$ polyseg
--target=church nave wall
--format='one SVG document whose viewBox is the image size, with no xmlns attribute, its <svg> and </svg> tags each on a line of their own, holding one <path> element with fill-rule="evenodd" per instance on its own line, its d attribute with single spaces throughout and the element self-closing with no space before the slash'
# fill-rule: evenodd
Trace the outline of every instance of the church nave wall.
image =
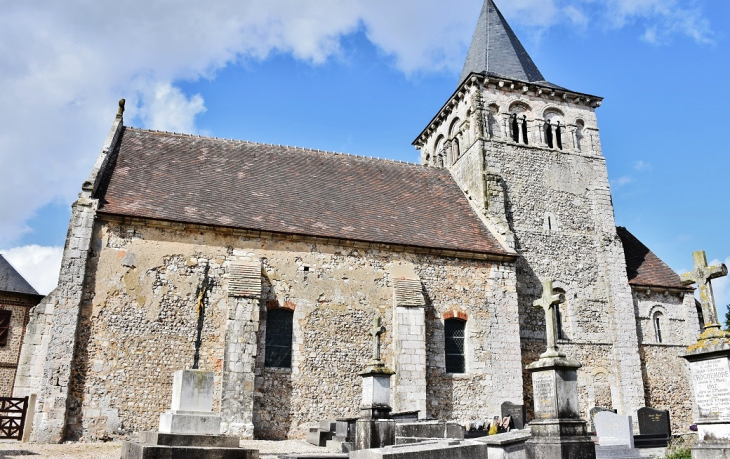
<svg viewBox="0 0 730 459">
<path fill-rule="evenodd" d="M 268 438 L 304 437 L 307 427 L 323 419 L 357 415 L 361 391 L 359 375 L 372 353 L 371 322 L 378 315 L 386 326 L 382 354 L 387 365 L 422 375 L 423 384 L 399 392 L 395 376 L 393 406 L 406 406 L 405 399 L 423 397 L 429 415 L 459 420 L 486 418 L 497 412 L 502 401 L 522 402 L 516 284 L 513 263 L 449 257 L 425 253 L 412 253 L 395 248 L 329 244 L 296 236 L 258 237 L 210 228 L 106 217 L 96 225 L 85 293 L 72 378 L 68 428 L 69 438 L 95 439 L 124 436 L 156 428 L 160 413 L 169 409 L 173 371 L 192 366 L 198 322 L 198 298 L 207 272 L 208 281 L 199 368 L 216 372 L 214 410 L 222 410 L 224 428 L 233 433 Z M 409 265 L 422 284 L 423 306 L 424 315 L 423 350 L 394 349 L 394 265 Z M 266 366 L 267 315 L 278 309 L 292 311 L 291 365 L 280 367 Z M 449 312 L 466 318 L 466 373 L 450 374 L 445 372 L 443 322 Z M 261 271 L 261 292 L 256 298 L 234 298 L 231 289 L 232 263 L 259 264 Z"/>
</svg>

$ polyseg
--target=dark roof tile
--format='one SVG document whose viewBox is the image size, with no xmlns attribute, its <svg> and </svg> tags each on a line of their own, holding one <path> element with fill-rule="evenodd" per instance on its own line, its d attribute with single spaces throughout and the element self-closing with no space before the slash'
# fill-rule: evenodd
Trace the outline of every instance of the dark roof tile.
<svg viewBox="0 0 730 459">
<path fill-rule="evenodd" d="M 2 255 L 0 255 L 0 291 L 32 295 L 39 295 L 37 291 L 28 283 Z"/>
<path fill-rule="evenodd" d="M 274 232 L 482 253 L 507 254 L 473 211 L 448 171 L 399 162 L 286 147 L 168 133 L 125 127 L 113 172 L 102 187 L 102 213 Z"/>
</svg>

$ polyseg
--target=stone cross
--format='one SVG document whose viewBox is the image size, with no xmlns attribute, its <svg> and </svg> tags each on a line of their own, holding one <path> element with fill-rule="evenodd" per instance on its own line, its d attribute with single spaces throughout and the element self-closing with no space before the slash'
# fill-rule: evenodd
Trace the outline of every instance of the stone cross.
<svg viewBox="0 0 730 459">
<path fill-rule="evenodd" d="M 720 329 L 717 314 L 714 296 L 711 283 L 712 278 L 713 279 L 728 275 L 728 270 L 725 264 L 710 266 L 707 265 L 706 255 L 704 251 L 697 251 L 693 253 L 694 266 L 694 270 L 682 275 L 681 280 L 684 285 L 697 284 L 699 289 L 700 301 L 704 318 L 704 329 Z"/>
<path fill-rule="evenodd" d="M 556 321 L 556 310 L 555 306 L 566 301 L 564 294 L 553 294 L 553 284 L 552 280 L 545 280 L 542 284 L 543 288 L 542 297 L 534 302 L 533 305 L 538 308 L 544 309 L 546 317 L 547 347 L 547 351 L 539 357 L 564 357 L 565 355 L 559 352 L 556 343 L 557 332 Z"/>
<path fill-rule="evenodd" d="M 380 335 L 386 331 L 386 328 L 382 325 L 380 316 L 373 319 L 373 326 L 370 331 L 370 333 L 373 337 L 373 357 L 372 357 L 374 361 L 381 361 L 380 352 L 380 345 L 381 347 L 380 339 Z"/>
</svg>

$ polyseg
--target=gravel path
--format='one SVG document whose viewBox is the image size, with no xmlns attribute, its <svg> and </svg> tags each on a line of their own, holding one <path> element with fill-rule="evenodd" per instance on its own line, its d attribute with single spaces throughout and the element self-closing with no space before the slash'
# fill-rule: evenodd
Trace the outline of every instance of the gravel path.
<svg viewBox="0 0 730 459">
<path fill-rule="evenodd" d="M 32 444 L 25 444 L 13 441 L 0 441 L 0 459 L 120 459 L 121 442 L 97 443 L 75 443 L 46 445 Z M 269 441 L 259 440 L 245 440 L 240 442 L 242 448 L 259 449 L 261 459 L 274 459 L 281 455 L 303 453 L 326 453 L 326 448 L 316 447 L 302 440 Z"/>
</svg>

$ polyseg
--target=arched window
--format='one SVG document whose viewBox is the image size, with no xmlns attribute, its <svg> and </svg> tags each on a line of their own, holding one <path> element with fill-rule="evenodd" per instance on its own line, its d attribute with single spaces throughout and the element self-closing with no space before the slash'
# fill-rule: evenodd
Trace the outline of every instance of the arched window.
<svg viewBox="0 0 730 459">
<path fill-rule="evenodd" d="M 521 128 L 522 130 L 522 139 L 524 144 L 527 145 L 528 143 L 528 132 L 527 119 L 526 115 L 523 115 L 522 118 Z"/>
<path fill-rule="evenodd" d="M 433 159 L 435 166 L 439 167 L 443 167 L 444 163 L 443 141 L 444 139 L 443 134 L 437 138 L 434 149 Z"/>
<path fill-rule="evenodd" d="M 465 373 L 465 323 L 462 319 L 452 318 L 445 320 L 444 326 L 446 371 L 448 373 Z"/>
<path fill-rule="evenodd" d="M 495 104 L 491 104 L 488 108 L 487 115 L 487 129 L 489 137 L 500 137 L 500 132 L 498 119 L 499 111 L 499 106 Z"/>
<path fill-rule="evenodd" d="M 544 111 L 544 134 L 545 144 L 550 148 L 554 148 L 563 149 L 563 135 L 565 126 L 563 118 L 563 113 L 556 109 L 552 108 Z"/>
<path fill-rule="evenodd" d="M 516 114 L 512 114 L 511 117 L 511 135 L 512 139 L 515 143 L 519 141 L 519 126 Z"/>
<path fill-rule="evenodd" d="M 655 339 L 657 343 L 663 343 L 662 327 L 663 323 L 663 314 L 660 312 L 656 312 L 653 317 L 653 323 L 655 335 Z"/>
<path fill-rule="evenodd" d="M 582 150 L 582 143 L 584 135 L 583 133 L 584 127 L 584 122 L 581 120 L 577 120 L 576 123 L 576 147 L 579 151 Z"/>
<path fill-rule="evenodd" d="M 291 368 L 292 343 L 293 321 L 293 311 L 285 309 L 272 309 L 267 311 L 266 320 L 265 355 L 265 366 L 277 368 Z"/>
</svg>

